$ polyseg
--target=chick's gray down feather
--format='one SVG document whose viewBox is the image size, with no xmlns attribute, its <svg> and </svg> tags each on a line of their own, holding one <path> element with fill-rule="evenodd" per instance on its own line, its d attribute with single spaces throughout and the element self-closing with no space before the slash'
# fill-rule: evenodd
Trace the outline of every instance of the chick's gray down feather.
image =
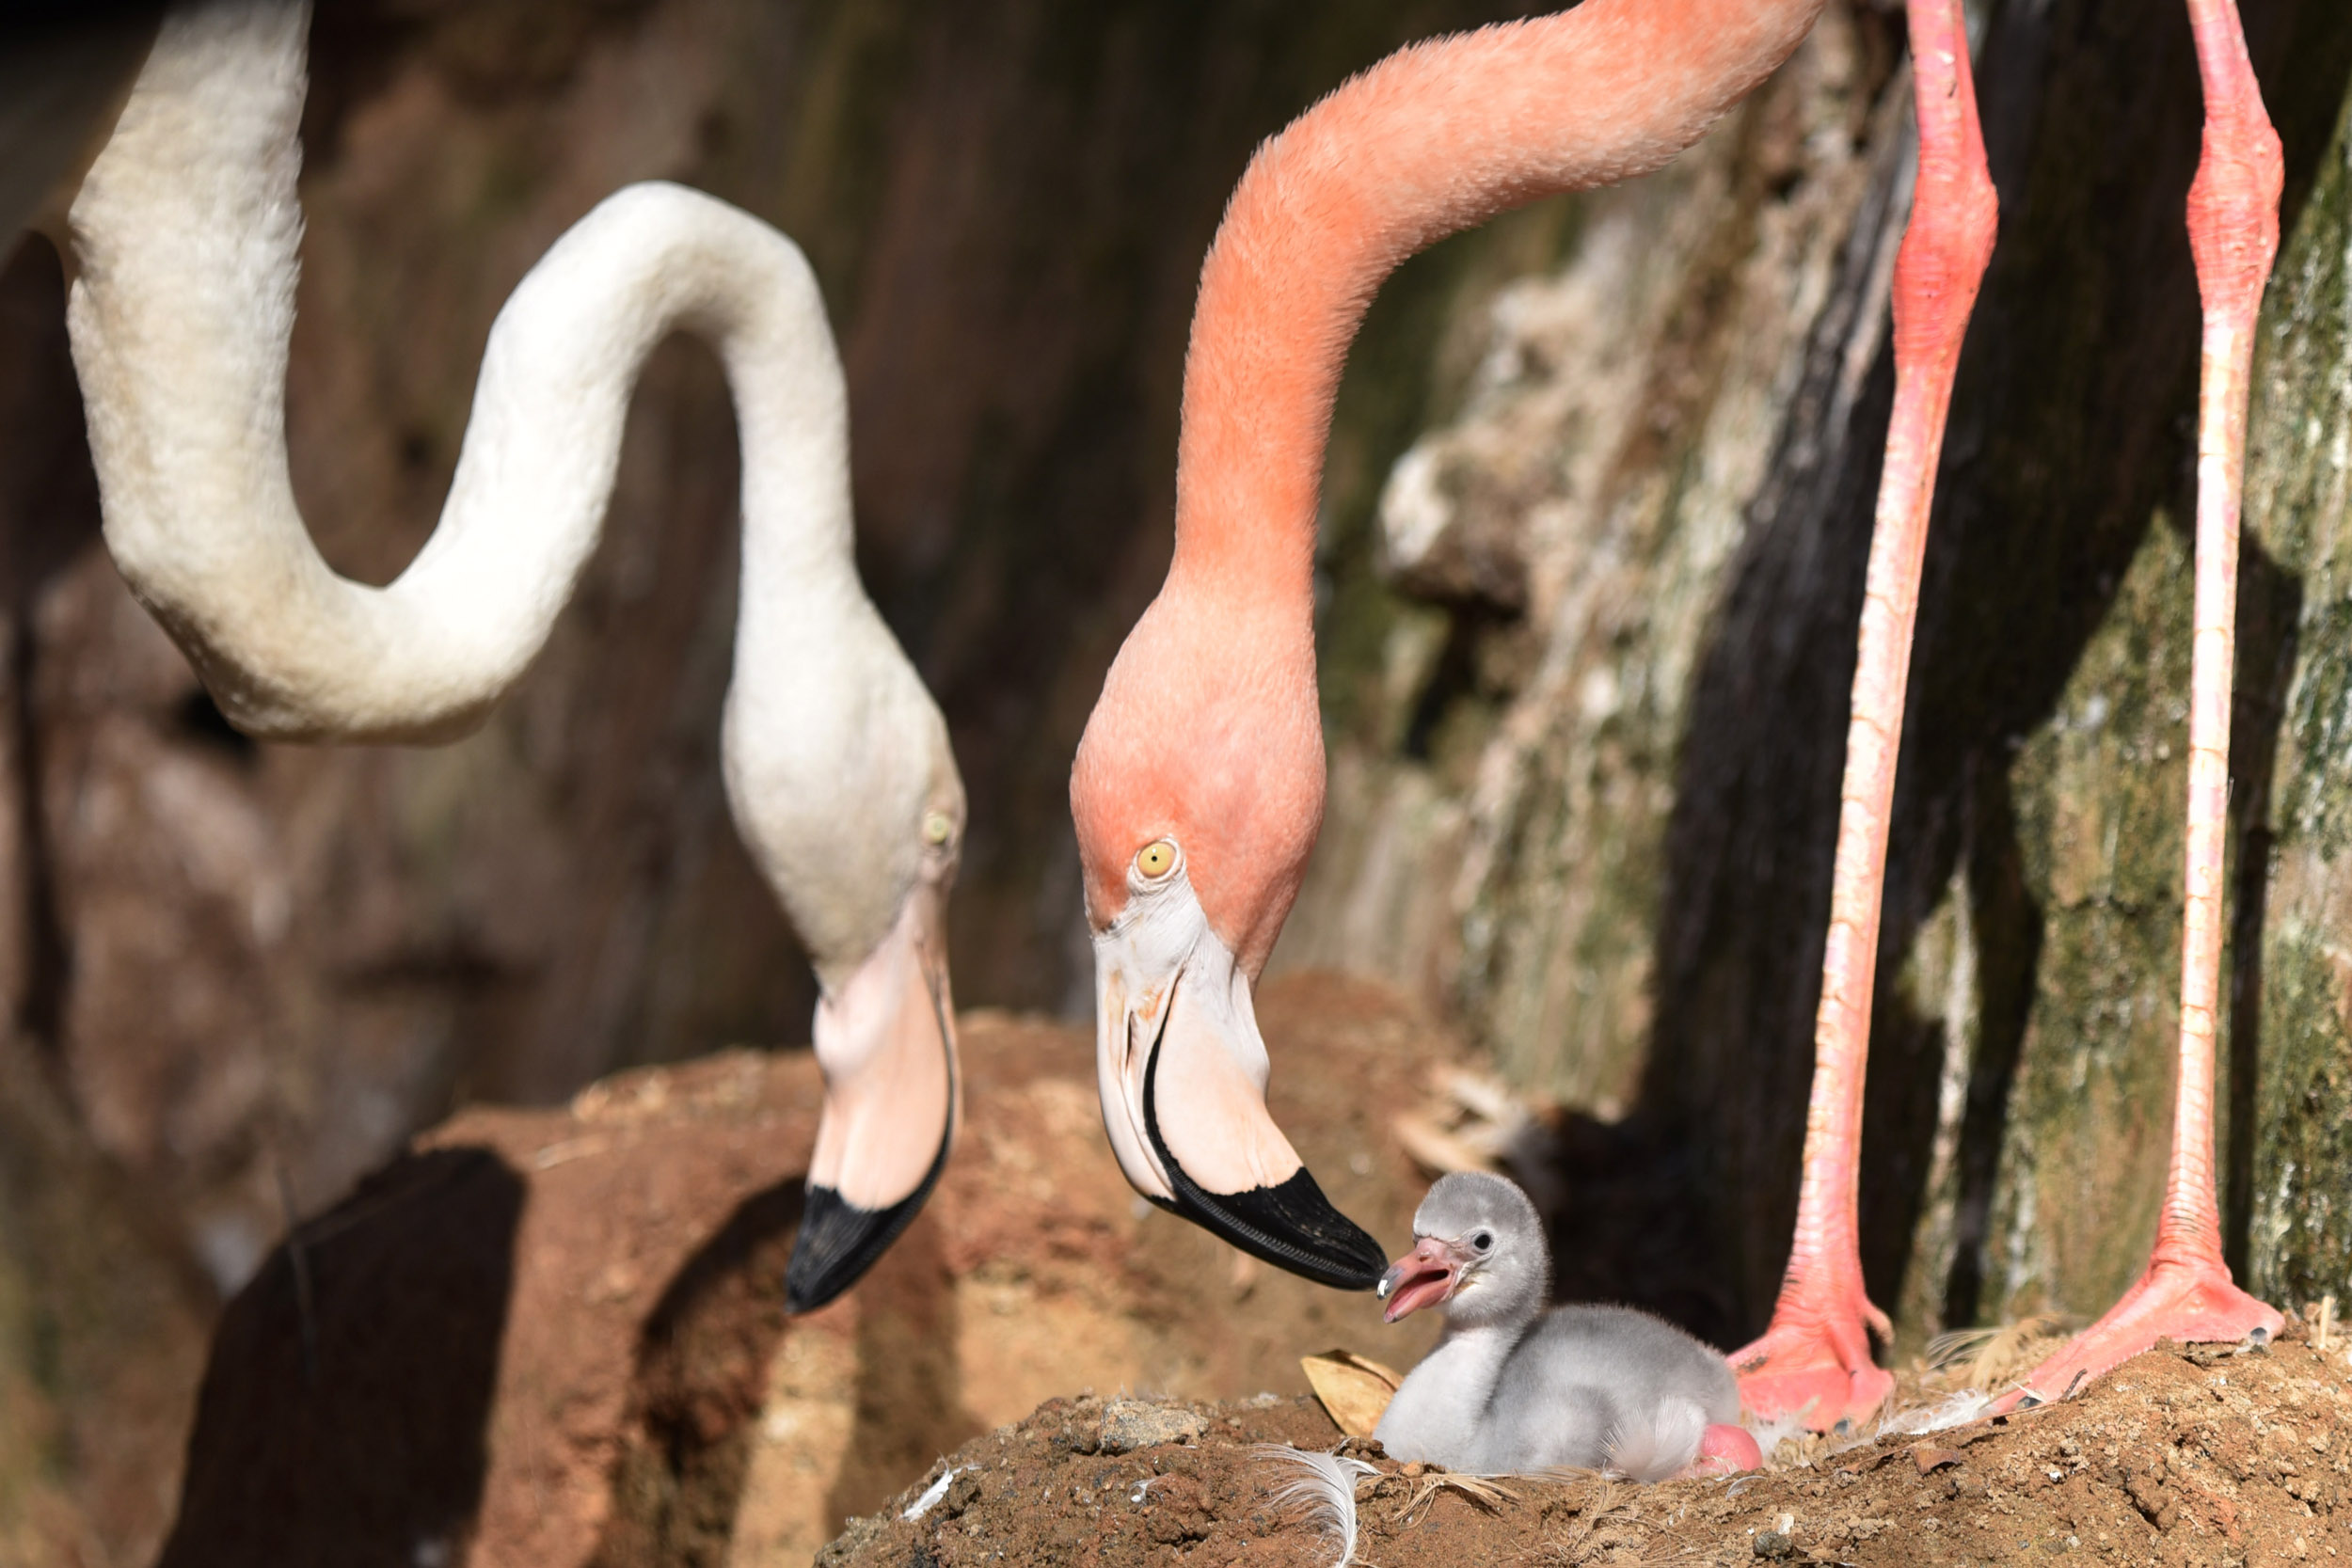
<svg viewBox="0 0 2352 1568">
<path fill-rule="evenodd" d="M 1692 1462 L 1708 1424 L 1737 1422 L 1740 1406 L 1736 1379 L 1723 1356 L 1681 1330 L 1644 1312 L 1624 1307 L 1574 1305 L 1543 1311 L 1549 1286 L 1549 1254 L 1538 1213 L 1516 1184 L 1483 1173 L 1457 1173 L 1439 1180 L 1415 1215 L 1415 1237 L 1447 1245 L 1464 1261 L 1440 1309 L 1447 1319 L 1445 1336 L 1401 1386 L 1375 1433 L 1391 1457 L 1441 1464 L 1455 1470 L 1497 1475 L 1559 1466 L 1606 1468 L 1644 1481 L 1666 1479 Z"/>
</svg>

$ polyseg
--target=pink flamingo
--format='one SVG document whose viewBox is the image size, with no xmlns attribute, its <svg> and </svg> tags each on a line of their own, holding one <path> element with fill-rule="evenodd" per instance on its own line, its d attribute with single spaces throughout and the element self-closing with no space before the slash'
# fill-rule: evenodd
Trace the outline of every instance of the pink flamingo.
<svg viewBox="0 0 2352 1568">
<path fill-rule="evenodd" d="M 1295 895 L 1319 827 L 1324 777 L 1311 631 L 1311 560 L 1324 445 L 1340 369 L 1363 309 L 1386 274 L 1418 248 L 1526 200 L 1651 171 L 1673 157 L 1783 62 L 1812 25 L 1823 0 L 1588 0 L 1573 11 L 1409 47 L 1352 80 L 1262 149 L 1239 184 L 1205 265 L 1186 367 L 1172 562 L 1166 582 L 1115 660 L 1073 766 L 1072 795 L 1098 965 L 1098 1065 L 1107 1132 L 1135 1187 L 1263 1258 L 1334 1286 L 1369 1287 L 1383 1269 L 1378 1247 L 1329 1205 L 1263 1106 L 1268 1062 L 1250 992 Z M 1924 541 L 1953 372 L 1995 230 L 1959 0 L 1907 0 L 1919 131 L 1919 181 L 1894 290 L 1898 389 L 1867 571 L 1795 1243 L 1770 1328 L 1733 1357 L 1749 1407 L 1828 1426 L 1873 1412 L 1892 1385 L 1870 1350 L 1889 1323 L 1863 1291 L 1855 1213 L 1860 1119 L 1886 836 Z M 2033 1378 L 2050 1398 L 2164 1336 L 2228 1339 L 2280 1326 L 2280 1315 L 2233 1286 L 2218 1250 L 2210 1132 L 2237 509 L 2254 315 L 2276 245 L 2280 157 L 2249 67 L 2233 0 L 2188 0 L 2207 103 L 2204 152 L 2189 215 L 2204 309 L 2188 886 L 2180 1082 L 2169 1199 L 2149 1273 L 2117 1308 Z"/>
</svg>

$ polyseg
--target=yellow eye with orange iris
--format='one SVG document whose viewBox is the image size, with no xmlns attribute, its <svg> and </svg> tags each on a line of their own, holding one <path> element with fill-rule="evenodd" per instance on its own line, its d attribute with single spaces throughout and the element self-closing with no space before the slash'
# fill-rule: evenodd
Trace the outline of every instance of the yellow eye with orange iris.
<svg viewBox="0 0 2352 1568">
<path fill-rule="evenodd" d="M 1177 847 L 1171 840 L 1162 839 L 1149 844 L 1137 852 L 1135 863 L 1136 870 L 1144 879 L 1155 881 L 1167 877 L 1174 868 L 1177 863 Z"/>
</svg>

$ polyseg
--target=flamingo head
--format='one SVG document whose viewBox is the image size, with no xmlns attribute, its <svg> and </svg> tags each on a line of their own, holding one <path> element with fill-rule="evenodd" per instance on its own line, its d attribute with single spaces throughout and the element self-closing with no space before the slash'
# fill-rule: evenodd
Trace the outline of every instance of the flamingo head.
<svg viewBox="0 0 2352 1568">
<path fill-rule="evenodd" d="M 1120 653 L 1079 749 L 1071 785 L 1097 972 L 1098 1075 L 1106 1131 L 1124 1173 L 1138 1192 L 1266 1261 L 1336 1288 L 1371 1289 L 1386 1264 L 1377 1243 L 1331 1206 L 1266 1109 L 1267 1051 L 1253 1013 L 1253 988 L 1295 896 L 1320 822 L 1324 765 L 1309 631 L 1284 618 L 1213 614 L 1173 591 L 1156 600 Z"/>
<path fill-rule="evenodd" d="M 1440 1178 L 1426 1196 L 1414 1217 L 1415 1247 L 1390 1266 L 1377 1286 L 1387 1322 L 1393 1323 L 1424 1307 L 1440 1307 L 1456 1328 L 1530 1322 L 1541 1309 L 1549 1289 L 1549 1253 L 1540 1215 L 1522 1190 L 1506 1179 L 1482 1172 L 1455 1172 Z"/>
<path fill-rule="evenodd" d="M 812 1035 L 826 1093 L 787 1284 L 787 1307 L 797 1313 L 821 1307 L 850 1287 L 914 1219 L 942 1173 L 960 1113 L 960 1088 L 945 920 L 963 835 L 966 802 L 943 717 L 878 618 L 865 614 L 828 630 L 826 679 L 731 691 L 726 724 L 726 782 L 745 838 L 798 930 L 821 985 Z"/>
</svg>

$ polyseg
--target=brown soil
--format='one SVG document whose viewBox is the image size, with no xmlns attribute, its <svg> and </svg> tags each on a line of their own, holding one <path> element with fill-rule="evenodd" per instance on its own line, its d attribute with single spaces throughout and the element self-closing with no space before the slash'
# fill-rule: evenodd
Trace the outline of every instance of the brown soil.
<svg viewBox="0 0 2352 1568">
<path fill-rule="evenodd" d="M 2010 1562 L 2058 1556 L 2127 1563 L 2250 1565 L 2352 1559 L 2352 1370 L 2341 1334 L 2325 1356 L 2296 1328 L 2263 1354 L 2164 1347 L 2132 1361 L 2071 1402 L 1918 1437 L 1869 1441 L 1807 1457 L 1784 1446 L 1785 1465 L 1752 1477 L 1643 1487 L 1596 1479 L 1511 1481 L 1505 1497 L 1482 1500 L 1422 1468 L 1379 1461 L 1380 1478 L 1359 1490 L 1359 1561 L 1388 1568 L 1422 1564 L 1748 1563 L 1947 1564 Z M 1021 1423 L 967 1443 L 945 1462 L 959 1473 L 919 1521 L 901 1517 L 942 1465 L 826 1548 L 819 1568 L 960 1568 L 984 1562 L 1332 1568 L 1337 1545 L 1272 1501 L 1284 1472 L 1250 1445 L 1279 1442 L 1328 1450 L 1341 1436 L 1311 1399 L 1193 1407 L 1204 1429 L 1192 1441 L 1106 1452 L 1105 1429 L 1136 1418 L 1089 1400 L 1052 1400 Z"/>
<path fill-rule="evenodd" d="M 741 1052 L 605 1080 L 560 1110 L 472 1109 L 448 1122 L 279 1249 L 227 1311 L 213 1346 L 166 1568 L 263 1561 L 626 1568 L 656 1564 L 803 1565 L 849 1516 L 872 1509 L 954 1446 L 1079 1388 L 1220 1400 L 1306 1388 L 1297 1354 L 1342 1340 L 1368 1300 L 1326 1291 L 1248 1261 L 1202 1231 L 1139 1203 L 1118 1172 L 1101 1132 L 1090 1030 L 980 1012 L 961 1020 L 967 1117 L 953 1160 L 924 1214 L 858 1288 L 824 1311 L 788 1321 L 781 1291 L 820 1092 L 811 1058 Z M 1428 1070 L 1455 1049 L 1390 990 L 1307 975 L 1267 987 L 1258 1012 L 1277 1053 L 1270 1105 L 1336 1203 L 1388 1243 L 1402 1239 L 1425 1181 L 1387 1133 L 1391 1118 L 1425 1100 Z M 1400 1334 L 1387 1353 L 1411 1359 L 1427 1338 Z"/>
</svg>

